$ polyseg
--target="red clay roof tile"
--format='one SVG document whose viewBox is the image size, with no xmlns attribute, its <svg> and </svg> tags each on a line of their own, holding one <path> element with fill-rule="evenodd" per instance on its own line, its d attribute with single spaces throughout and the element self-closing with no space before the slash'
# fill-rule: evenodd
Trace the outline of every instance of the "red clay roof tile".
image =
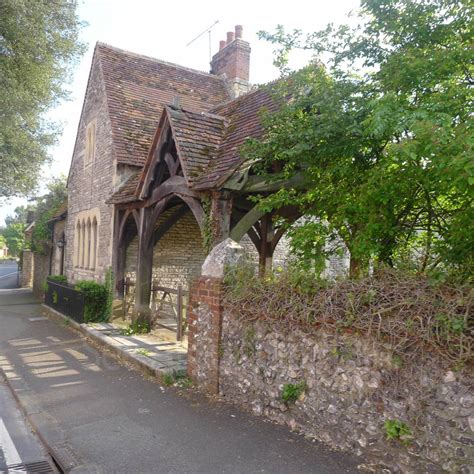
<svg viewBox="0 0 474 474">
<path fill-rule="evenodd" d="M 144 164 L 164 105 L 171 104 L 177 99 L 182 106 L 190 110 L 207 110 L 229 99 L 229 95 L 224 80 L 220 77 L 126 51 L 101 43 L 97 43 L 96 52 L 100 62 L 104 78 L 117 160 L 120 163 L 130 164 L 139 166 Z"/>
</svg>

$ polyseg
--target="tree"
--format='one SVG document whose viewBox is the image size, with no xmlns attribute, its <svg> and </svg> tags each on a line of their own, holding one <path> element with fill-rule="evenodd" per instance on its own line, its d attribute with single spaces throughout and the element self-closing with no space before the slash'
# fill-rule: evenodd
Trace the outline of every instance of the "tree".
<svg viewBox="0 0 474 474">
<path fill-rule="evenodd" d="M 36 203 L 25 206 L 16 207 L 14 216 L 8 216 L 5 218 L 6 226 L 2 229 L 0 233 L 5 239 L 10 250 L 11 255 L 18 256 L 22 250 L 28 246 L 34 251 L 42 253 L 46 250 L 45 246 L 51 238 L 51 229 L 48 223 L 59 207 L 67 199 L 66 180 L 65 176 L 52 179 L 47 186 L 48 191 L 45 195 L 35 198 Z M 35 224 L 32 233 L 31 242 L 25 242 L 25 237 L 24 232 L 28 225 L 27 220 L 28 214 L 33 212 Z"/>
<path fill-rule="evenodd" d="M 52 218 L 59 207 L 67 198 L 66 179 L 63 175 L 62 177 L 52 179 L 47 187 L 48 193 L 37 199 L 37 202 L 35 214 L 35 225 L 32 234 L 32 250 L 38 252 L 45 252 L 45 244 L 48 244 L 51 238 L 51 229 L 49 222 Z"/>
<path fill-rule="evenodd" d="M 1 0 L 0 5 L 0 111 L 0 197 L 29 194 L 35 188 L 41 166 L 48 160 L 47 148 L 54 142 L 58 132 L 58 127 L 45 119 L 45 112 L 68 95 L 62 84 L 70 78 L 71 68 L 84 49 L 78 39 L 78 35 L 81 24 L 76 14 L 76 2 L 65 0 L 48 1 L 44 0 Z"/>
<path fill-rule="evenodd" d="M 26 225 L 22 223 L 18 222 L 14 222 L 7 226 L 2 232 L 4 238 L 9 249 L 9 254 L 14 257 L 17 257 L 24 248 L 24 232 Z"/>
<path fill-rule="evenodd" d="M 253 142 L 247 151 L 250 156 L 261 159 L 260 173 L 271 180 L 303 173 L 306 179 L 305 188 L 282 190 L 274 196 L 262 196 L 262 204 L 271 208 L 293 203 L 328 226 L 316 226 L 313 238 L 306 232 L 308 248 L 324 234 L 335 232 L 345 243 L 351 255 L 351 275 L 357 276 L 371 258 L 388 265 L 401 264 L 401 256 L 408 255 L 421 271 L 443 264 L 472 266 L 474 241 L 472 194 L 474 183 L 474 163 L 472 151 L 472 68 L 471 35 L 473 20 L 473 5 L 465 0 L 367 0 L 362 2 L 361 25 L 352 30 L 345 26 L 338 29 L 328 26 L 325 30 L 305 36 L 299 31 L 288 34 L 280 26 L 274 34 L 262 33 L 264 37 L 278 46 L 277 64 L 281 67 L 284 78 L 277 87 L 280 98 L 290 98 L 278 113 L 265 118 L 266 138 L 261 143 Z M 295 47 L 310 49 L 318 56 L 328 58 L 326 68 L 317 61 L 300 71 L 292 72 L 285 67 L 288 54 Z"/>
</svg>

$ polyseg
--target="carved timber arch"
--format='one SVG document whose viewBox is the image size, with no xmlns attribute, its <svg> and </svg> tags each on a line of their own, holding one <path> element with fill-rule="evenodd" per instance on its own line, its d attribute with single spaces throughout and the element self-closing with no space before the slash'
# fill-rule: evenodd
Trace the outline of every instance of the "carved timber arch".
<svg viewBox="0 0 474 474">
<path fill-rule="evenodd" d="M 234 209 L 232 223 L 234 224 L 230 233 L 230 237 L 234 240 L 238 242 L 247 234 L 255 246 L 259 254 L 259 263 L 260 273 L 264 274 L 271 266 L 274 252 L 279 242 L 285 233 L 287 229 L 286 225 L 275 226 L 274 219 L 277 216 L 284 219 L 287 224 L 293 224 L 302 214 L 298 209 L 292 206 L 286 206 L 273 213 L 268 213 L 257 206 L 253 207 L 244 214 Z"/>
</svg>

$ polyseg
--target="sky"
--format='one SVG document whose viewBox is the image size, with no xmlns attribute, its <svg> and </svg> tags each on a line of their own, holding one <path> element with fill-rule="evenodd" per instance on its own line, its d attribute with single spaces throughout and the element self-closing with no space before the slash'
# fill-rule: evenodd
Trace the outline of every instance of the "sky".
<svg viewBox="0 0 474 474">
<path fill-rule="evenodd" d="M 124 49 L 204 71 L 209 71 L 209 34 L 205 33 L 188 46 L 186 45 L 218 20 L 211 31 L 210 40 L 212 55 L 218 51 L 219 40 L 226 40 L 226 31 L 234 31 L 234 25 L 243 25 L 244 37 L 251 45 L 250 81 L 254 84 L 265 83 L 278 77 L 278 71 L 272 64 L 273 45 L 257 38 L 257 32 L 261 30 L 272 31 L 280 24 L 288 30 L 299 29 L 310 32 L 320 29 L 330 22 L 338 24 L 348 22 L 347 15 L 358 8 L 360 0 L 285 0 L 237 0 L 212 0 L 189 1 L 177 0 L 78 0 L 78 13 L 82 21 L 88 24 L 82 29 L 81 39 L 87 46 L 87 51 L 75 68 L 72 82 L 67 86 L 71 92 L 70 100 L 50 111 L 49 117 L 62 124 L 63 131 L 57 145 L 51 148 L 52 162 L 43 169 L 42 183 L 53 177 L 68 173 L 89 72 L 94 46 L 99 41 Z M 0 226 L 4 224 L 4 218 L 14 212 L 15 207 L 27 204 L 27 199 L 0 200 Z M 311 58 L 307 55 L 299 54 L 294 57 L 291 66 L 296 67 L 301 66 Z"/>
</svg>

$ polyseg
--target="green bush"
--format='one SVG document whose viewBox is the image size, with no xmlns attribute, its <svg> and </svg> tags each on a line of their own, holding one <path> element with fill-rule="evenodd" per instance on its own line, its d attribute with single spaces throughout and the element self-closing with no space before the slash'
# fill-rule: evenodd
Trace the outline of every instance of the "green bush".
<svg viewBox="0 0 474 474">
<path fill-rule="evenodd" d="M 67 284 L 67 277 L 64 275 L 50 275 L 47 277 L 47 281 L 55 282 L 58 283 L 63 284 Z"/>
<path fill-rule="evenodd" d="M 85 322 L 105 322 L 109 320 L 108 301 L 108 291 L 106 286 L 93 281 L 84 280 L 86 281 L 80 281 L 76 283 L 75 288 L 77 290 L 84 294 L 85 299 L 84 318 Z"/>
</svg>

